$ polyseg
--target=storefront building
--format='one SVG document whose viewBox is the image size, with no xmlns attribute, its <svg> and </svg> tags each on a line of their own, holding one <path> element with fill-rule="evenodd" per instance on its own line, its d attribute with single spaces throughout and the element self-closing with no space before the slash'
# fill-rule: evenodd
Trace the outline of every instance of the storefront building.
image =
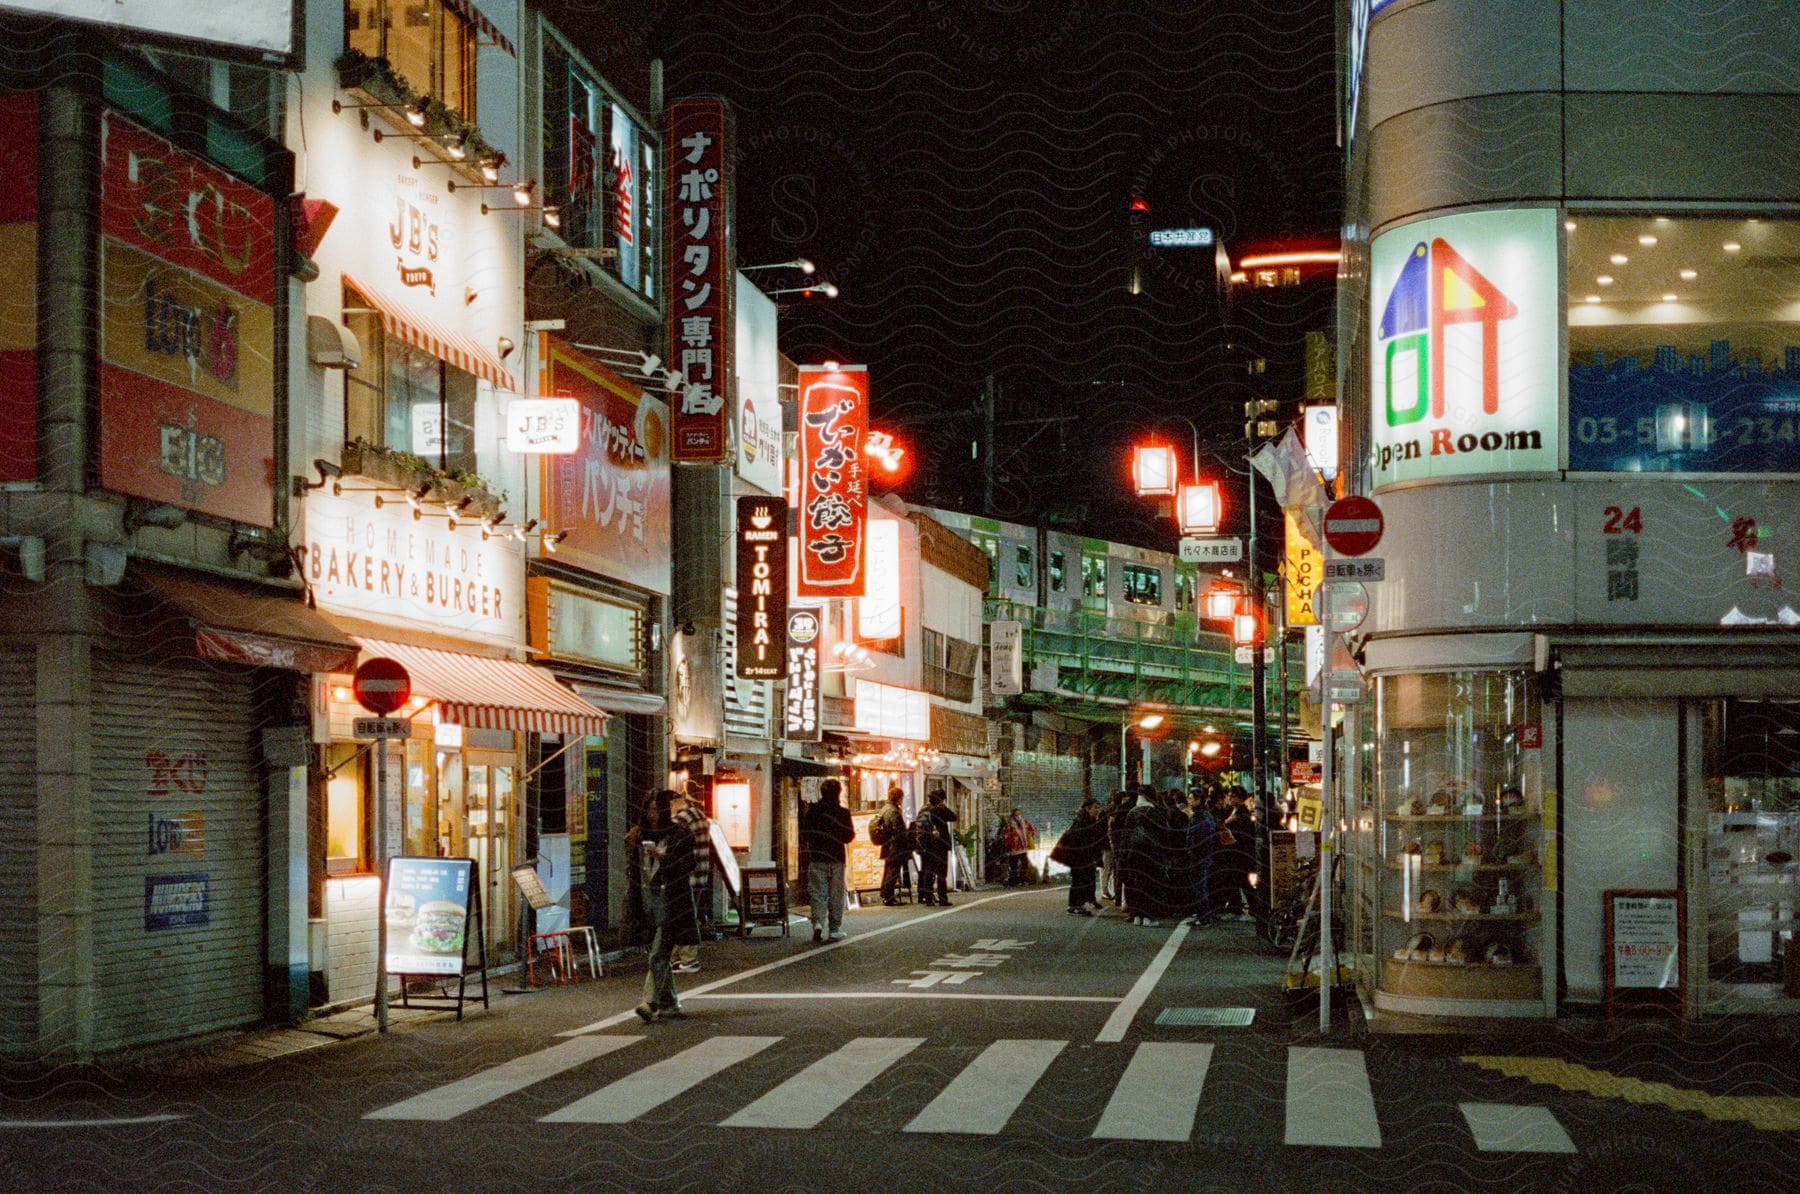
<svg viewBox="0 0 1800 1194">
<path fill-rule="evenodd" d="M 1492 5 L 1468 0 L 1357 0 L 1347 6 L 1349 174 L 1338 357 L 1351 485 L 1381 506 L 1386 576 L 1353 643 L 1371 686 L 1347 721 L 1352 932 L 1367 993 L 1378 1010 L 1432 1015 L 1545 1016 L 1600 1000 L 1612 958 L 1605 937 L 1605 892 L 1675 892 L 1685 905 L 1683 995 L 1690 1013 L 1800 1008 L 1800 957 L 1791 956 L 1800 789 L 1800 612 L 1784 547 L 1800 530 L 1800 309 L 1795 306 L 1800 219 L 1791 190 L 1800 162 L 1789 130 L 1800 89 L 1800 42 L 1761 35 L 1793 24 L 1790 7 L 1751 1 L 1702 15 L 1674 2 Z M 1752 64 L 1732 51 L 1748 37 L 1766 51 Z"/>
<path fill-rule="evenodd" d="M 0 1055 L 23 1060 L 76 1061 L 295 1015 L 304 998 L 304 890 L 289 882 L 289 852 L 305 839 L 305 673 L 347 659 L 355 645 L 305 606 L 284 546 L 271 535 L 285 518 L 282 359 L 291 294 L 285 216 L 294 162 L 273 134 L 267 104 L 281 73 L 199 56 L 210 51 L 174 40 L 139 51 L 103 29 L 10 17 L 0 24 L 0 137 L 10 169 L 0 193 L 0 260 L 14 284 L 3 304 L 0 562 L 0 750 L 15 781 L 0 816 L 0 955 Z M 255 96 L 240 115 L 214 105 L 214 95 Z"/>
<path fill-rule="evenodd" d="M 514 42 L 471 5 L 430 2 L 421 7 L 433 36 L 414 39 L 392 0 L 308 8 L 306 86 L 296 92 L 290 128 L 305 128 L 306 238 L 318 276 L 305 287 L 304 322 L 294 333 L 309 351 L 292 362 L 297 459 L 319 462 L 298 503 L 299 557 L 311 600 L 370 657 L 398 658 L 412 674 L 411 738 L 388 752 L 390 774 L 378 782 L 373 753 L 351 735 L 355 706 L 345 670 L 316 673 L 311 696 L 316 830 L 309 859 L 315 1002 L 340 1003 L 373 997 L 376 900 L 382 859 L 399 853 L 473 858 L 477 865 L 488 957 L 510 957 L 522 921 L 510 867 L 532 858 L 536 843 L 525 794 L 537 764 L 567 738 L 605 734 L 606 714 L 529 662 L 527 561 L 575 530 L 548 524 L 535 474 L 538 460 L 508 440 L 508 426 L 532 365 L 523 316 L 526 243 L 558 214 L 543 201 L 519 132 L 520 62 Z"/>
</svg>

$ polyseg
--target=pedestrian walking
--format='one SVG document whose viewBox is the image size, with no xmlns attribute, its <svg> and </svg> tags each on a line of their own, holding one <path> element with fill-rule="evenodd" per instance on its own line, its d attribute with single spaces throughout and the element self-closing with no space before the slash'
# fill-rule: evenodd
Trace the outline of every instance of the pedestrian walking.
<svg viewBox="0 0 1800 1194">
<path fill-rule="evenodd" d="M 1070 869 L 1070 890 L 1067 910 L 1070 915 L 1091 916 L 1099 906 L 1095 891 L 1096 875 L 1103 847 L 1105 830 L 1101 820 L 1101 807 L 1091 796 L 1082 801 L 1069 828 L 1058 841 L 1051 854 L 1052 860 Z"/>
<path fill-rule="evenodd" d="M 696 843 L 691 829 L 675 819 L 673 805 L 680 797 L 671 789 L 660 790 L 651 797 L 638 831 L 638 845 L 643 866 L 649 873 L 650 916 L 654 928 L 643 1000 L 634 1010 L 645 1023 L 685 1016 L 679 1004 L 672 975 L 671 954 L 676 945 L 698 945 L 698 921 L 690 881 L 696 865 Z"/>
<path fill-rule="evenodd" d="M 949 808 L 941 790 L 928 794 L 926 807 L 915 820 L 912 829 L 914 843 L 920 858 L 919 903 L 949 907 L 947 876 L 949 856 L 953 839 L 950 826 L 957 820 L 954 810 Z"/>
<path fill-rule="evenodd" d="M 807 880 L 814 942 L 844 938 L 841 927 L 844 913 L 846 847 L 855 837 L 854 826 L 847 809 L 840 803 L 841 785 L 837 779 L 826 779 L 820 786 L 820 798 L 803 809 L 800 819 L 800 837 L 807 856 Z"/>
<path fill-rule="evenodd" d="M 678 794 L 673 806 L 673 820 L 687 828 L 692 835 L 698 851 L 703 843 L 708 843 L 708 818 L 691 792 Z M 694 973 L 700 971 L 699 946 L 695 944 L 677 944 L 672 952 L 671 963 L 672 971 L 677 974 Z M 696 865 L 694 876 L 690 878 L 690 887 L 701 871 Z"/>
<path fill-rule="evenodd" d="M 884 864 L 881 885 L 881 900 L 885 906 L 898 906 L 896 891 L 903 879 L 912 854 L 911 834 L 902 809 L 905 793 L 896 785 L 888 790 L 886 807 L 869 823 L 870 841 L 878 847 Z"/>
</svg>

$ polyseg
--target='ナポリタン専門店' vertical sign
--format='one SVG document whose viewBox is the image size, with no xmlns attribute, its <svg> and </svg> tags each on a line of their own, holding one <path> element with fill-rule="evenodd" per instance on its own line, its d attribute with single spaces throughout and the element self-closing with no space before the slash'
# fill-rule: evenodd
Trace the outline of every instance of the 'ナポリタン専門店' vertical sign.
<svg viewBox="0 0 1800 1194">
<path fill-rule="evenodd" d="M 719 463 L 728 459 L 727 415 L 733 369 L 732 359 L 734 270 L 732 262 L 729 147 L 730 113 L 723 100 L 690 98 L 669 104 L 665 151 L 667 155 L 665 232 L 668 317 L 668 367 L 682 376 L 674 398 L 672 459 L 677 462 Z"/>
</svg>

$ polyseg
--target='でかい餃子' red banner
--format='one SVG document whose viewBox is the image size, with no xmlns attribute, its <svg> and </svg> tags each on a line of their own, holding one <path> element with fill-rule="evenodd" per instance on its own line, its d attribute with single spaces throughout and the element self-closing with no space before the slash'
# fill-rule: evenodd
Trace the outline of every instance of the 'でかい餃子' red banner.
<svg viewBox="0 0 1800 1194">
<path fill-rule="evenodd" d="M 868 385 L 866 368 L 858 366 L 827 368 L 803 365 L 798 371 L 800 471 L 798 525 L 800 552 L 796 595 L 826 597 L 861 597 L 864 590 L 867 507 L 867 475 L 861 458 L 867 434 Z"/>
</svg>

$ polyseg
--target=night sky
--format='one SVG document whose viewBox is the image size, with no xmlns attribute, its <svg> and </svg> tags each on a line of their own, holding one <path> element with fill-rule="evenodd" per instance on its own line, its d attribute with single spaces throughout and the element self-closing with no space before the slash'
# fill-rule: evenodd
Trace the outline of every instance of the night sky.
<svg viewBox="0 0 1800 1194">
<path fill-rule="evenodd" d="M 1153 524 L 1141 502 L 1122 500 L 1124 447 L 1163 414 L 1182 413 L 1241 463 L 1242 401 L 1225 343 L 1249 341 L 1274 354 L 1326 320 L 1240 309 L 1236 332 L 1223 325 L 1210 250 L 1163 250 L 1141 264 L 1142 293 L 1129 290 L 1146 227 L 1210 225 L 1228 245 L 1336 233 L 1343 159 L 1335 144 L 1333 6 L 1325 0 L 1119 2 L 1115 0 L 925 0 L 887 4 L 846 0 L 756 0 L 691 4 L 653 0 L 631 16 L 666 65 L 666 95 L 724 94 L 739 114 L 739 263 L 752 264 L 809 256 L 843 292 L 835 301 L 784 307 L 781 347 L 798 362 L 835 358 L 869 364 L 878 427 L 971 408 L 989 372 L 1003 385 L 1002 420 L 1074 414 L 1076 423 L 1004 431 L 1005 447 L 1038 433 L 1023 456 L 1005 456 L 993 513 L 1028 521 L 1068 515 L 1095 532 L 1172 548 L 1172 523 Z M 911 499 L 975 510 L 982 494 L 969 449 L 978 421 L 918 423 L 906 431 L 923 466 L 903 491 Z M 1165 420 L 1163 432 L 1185 447 L 1189 428 Z M 1132 199 L 1151 204 L 1133 229 Z"/>
</svg>

